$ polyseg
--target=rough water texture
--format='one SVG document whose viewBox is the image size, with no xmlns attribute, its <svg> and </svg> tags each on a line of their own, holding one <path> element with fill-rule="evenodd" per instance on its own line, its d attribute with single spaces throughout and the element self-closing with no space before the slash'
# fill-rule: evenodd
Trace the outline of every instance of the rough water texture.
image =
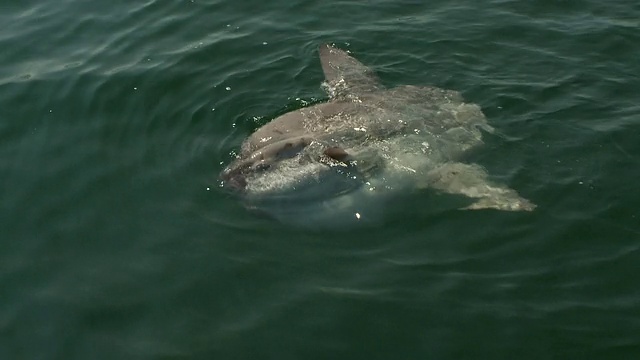
<svg viewBox="0 0 640 360">
<path fill-rule="evenodd" d="M 637 278 L 640 255 L 640 109 L 637 96 L 640 88 L 640 5 L 639 1 L 378 0 L 366 1 L 158 1 L 14 1 L 0 1 L 0 359 L 584 359 L 640 359 L 640 289 Z M 380 221 L 358 227 L 315 230 L 297 228 L 257 216 L 216 184 L 218 176 L 250 134 L 281 115 L 327 101 L 328 95 L 319 85 L 324 76 L 318 60 L 318 44 L 330 41 L 350 52 L 374 72 L 385 89 L 408 85 L 458 90 L 467 103 L 477 104 L 495 131 L 481 136 L 484 144 L 467 153 L 465 163 L 481 165 L 492 177 L 538 205 L 534 212 L 451 210 L 468 205 L 468 200 L 432 191 L 401 191 L 379 203 Z M 344 183 L 338 175 L 335 186 L 352 192 L 359 182 Z M 376 160 L 356 172 L 378 172 Z"/>
</svg>

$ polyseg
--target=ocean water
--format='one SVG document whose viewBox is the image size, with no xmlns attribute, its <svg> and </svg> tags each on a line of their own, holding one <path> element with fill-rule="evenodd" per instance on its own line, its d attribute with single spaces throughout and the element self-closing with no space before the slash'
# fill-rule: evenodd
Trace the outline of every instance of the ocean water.
<svg viewBox="0 0 640 360">
<path fill-rule="evenodd" d="M 0 300 L 0 359 L 636 359 L 640 357 L 640 192 L 637 187 L 640 176 L 640 4 L 636 1 L 470 1 L 161 1 L 4 1 L 0 1 Z M 424 190 L 405 195 L 378 222 L 364 226 L 317 230 L 293 227 L 251 213 L 234 197 L 218 188 L 217 175 L 252 131 L 285 111 L 325 99 L 316 47 L 326 41 L 348 50 L 377 73 L 385 85 L 431 85 L 460 91 L 467 100 L 480 105 L 497 134 L 485 136 L 486 145 L 473 154 L 473 160 L 539 206 L 531 213 L 438 210 L 439 196 Z"/>
</svg>

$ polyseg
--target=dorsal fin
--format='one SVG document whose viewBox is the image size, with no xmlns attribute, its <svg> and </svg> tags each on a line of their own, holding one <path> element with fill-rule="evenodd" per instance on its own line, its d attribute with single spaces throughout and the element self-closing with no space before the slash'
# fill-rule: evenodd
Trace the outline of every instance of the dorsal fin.
<svg viewBox="0 0 640 360">
<path fill-rule="evenodd" d="M 332 97 L 352 94 L 356 95 L 379 90 L 380 86 L 377 77 L 371 69 L 367 67 L 351 56 L 345 51 L 328 44 L 322 44 L 319 49 L 319 54 L 322 67 L 328 87 L 329 93 Z"/>
</svg>

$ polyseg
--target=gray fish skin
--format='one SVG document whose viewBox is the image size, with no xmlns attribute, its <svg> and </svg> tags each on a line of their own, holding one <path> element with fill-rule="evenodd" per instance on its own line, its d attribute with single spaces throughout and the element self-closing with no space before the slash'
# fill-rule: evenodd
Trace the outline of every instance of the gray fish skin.
<svg viewBox="0 0 640 360">
<path fill-rule="evenodd" d="M 304 200 L 314 199 L 309 212 L 332 210 L 347 203 L 351 209 L 370 206 L 376 202 L 367 200 L 391 193 L 408 189 L 430 188 L 443 193 L 464 195 L 473 201 L 463 209 L 493 209 L 509 211 L 532 211 L 536 206 L 505 185 L 490 180 L 486 171 L 480 165 L 463 163 L 464 155 L 482 144 L 482 132 L 494 132 L 478 105 L 465 102 L 458 92 L 430 86 L 404 85 L 388 89 L 381 85 L 373 71 L 344 51 L 328 44 L 319 46 L 320 61 L 325 77 L 323 85 L 329 96 L 327 102 L 292 111 L 276 118 L 258 129 L 243 142 L 239 156 L 221 172 L 221 178 L 224 186 L 240 192 L 250 206 L 260 207 L 266 200 L 272 207 L 274 198 L 287 204 L 285 209 Z"/>
</svg>

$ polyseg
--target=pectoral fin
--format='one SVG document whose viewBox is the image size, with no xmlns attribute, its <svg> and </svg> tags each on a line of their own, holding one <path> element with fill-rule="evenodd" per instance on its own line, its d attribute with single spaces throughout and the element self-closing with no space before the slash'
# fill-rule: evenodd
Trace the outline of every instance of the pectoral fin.
<svg viewBox="0 0 640 360">
<path fill-rule="evenodd" d="M 350 168 L 366 178 L 368 178 L 380 169 L 384 167 L 384 162 L 377 152 L 373 151 L 367 151 L 355 153 L 350 153 L 340 147 L 335 146 L 333 147 L 327 147 L 323 152 L 325 159 L 320 159 L 320 161 L 330 166 L 338 166 Z"/>
<path fill-rule="evenodd" d="M 339 147 L 329 147 L 325 149 L 323 153 L 327 156 L 337 161 L 344 161 L 348 160 L 349 156 L 349 155 L 343 148 Z"/>
</svg>

